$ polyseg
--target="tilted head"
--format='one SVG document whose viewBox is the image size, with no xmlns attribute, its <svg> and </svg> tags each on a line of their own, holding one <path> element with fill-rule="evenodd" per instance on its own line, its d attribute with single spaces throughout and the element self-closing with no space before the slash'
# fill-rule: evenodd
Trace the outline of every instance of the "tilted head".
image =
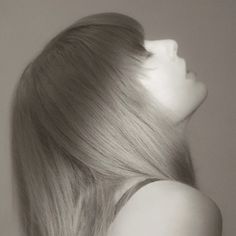
<svg viewBox="0 0 236 236">
<path fill-rule="evenodd" d="M 178 45 L 176 41 L 172 39 L 166 39 L 164 40 L 145 40 L 144 45 L 147 51 L 151 54 L 146 61 L 144 60 L 144 68 L 145 75 L 141 81 L 142 83 L 159 103 L 161 103 L 170 112 L 172 120 L 173 120 L 177 123 L 189 119 L 203 102 L 207 95 L 207 87 L 201 80 L 196 79 L 196 75 L 188 70 L 184 59 L 179 57 L 177 53 Z"/>
<path fill-rule="evenodd" d="M 25 235 L 46 235 L 50 236 L 79 235 L 102 235 L 111 221 L 114 208 L 114 195 L 117 187 L 129 178 L 139 176 L 178 180 L 194 186 L 196 183 L 187 143 L 181 131 L 175 126 L 175 122 L 167 116 L 165 104 L 154 98 L 148 89 L 140 82 L 146 72 L 144 66 L 150 55 L 144 44 L 144 32 L 140 24 L 132 18 L 118 13 L 101 13 L 88 16 L 81 19 L 55 36 L 43 49 L 39 55 L 30 62 L 24 71 L 16 87 L 12 107 L 12 123 L 11 127 L 13 167 L 18 187 L 21 212 Z M 177 68 L 171 73 L 180 76 Z M 157 80 L 162 79 L 155 76 Z"/>
</svg>

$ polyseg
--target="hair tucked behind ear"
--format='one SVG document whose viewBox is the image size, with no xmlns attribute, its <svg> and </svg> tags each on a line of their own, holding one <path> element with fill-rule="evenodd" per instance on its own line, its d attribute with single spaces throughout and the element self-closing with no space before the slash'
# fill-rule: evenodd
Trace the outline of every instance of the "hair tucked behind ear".
<svg viewBox="0 0 236 236">
<path fill-rule="evenodd" d="M 144 34 L 142 26 L 134 19 L 122 14 L 109 12 L 91 15 L 80 19 L 69 27 L 58 34 L 45 46 L 39 55 L 30 62 L 22 74 L 15 90 L 12 104 L 11 139 L 14 180 L 16 184 L 20 216 L 23 228 L 23 235 L 30 236 L 104 236 L 112 220 L 114 209 L 114 192 L 128 178 L 137 176 L 155 177 L 180 181 L 190 185 L 196 186 L 190 154 L 187 142 L 181 131 L 173 125 L 166 115 L 163 108 L 151 99 L 148 93 L 138 81 L 139 76 L 142 76 L 142 62 L 149 54 L 143 46 Z"/>
</svg>

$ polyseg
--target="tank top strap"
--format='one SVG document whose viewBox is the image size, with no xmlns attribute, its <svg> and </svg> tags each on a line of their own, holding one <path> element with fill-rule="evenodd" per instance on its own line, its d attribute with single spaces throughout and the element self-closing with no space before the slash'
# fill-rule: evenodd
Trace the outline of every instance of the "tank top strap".
<svg viewBox="0 0 236 236">
<path fill-rule="evenodd" d="M 149 178 L 147 179 L 146 179 L 130 187 L 121 197 L 118 201 L 115 207 L 114 218 L 120 210 L 130 198 L 135 192 L 145 185 L 151 182 L 157 181 L 162 179 L 154 178 Z"/>
</svg>

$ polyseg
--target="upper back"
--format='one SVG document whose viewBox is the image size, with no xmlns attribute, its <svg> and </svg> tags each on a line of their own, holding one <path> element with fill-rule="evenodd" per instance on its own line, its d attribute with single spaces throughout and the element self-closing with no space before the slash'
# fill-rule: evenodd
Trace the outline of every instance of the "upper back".
<svg viewBox="0 0 236 236">
<path fill-rule="evenodd" d="M 169 180 L 164 180 L 160 181 L 151 181 L 137 190 L 122 207 L 116 216 L 108 231 L 108 236 L 156 236 L 160 235 L 171 236 L 220 236 L 222 232 L 222 218 L 220 210 L 214 201 L 196 189 L 180 182 Z"/>
</svg>

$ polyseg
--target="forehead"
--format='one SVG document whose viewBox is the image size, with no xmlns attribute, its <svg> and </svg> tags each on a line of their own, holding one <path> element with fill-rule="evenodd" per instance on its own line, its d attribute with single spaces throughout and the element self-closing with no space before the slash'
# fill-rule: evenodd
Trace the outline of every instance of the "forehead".
<svg viewBox="0 0 236 236">
<path fill-rule="evenodd" d="M 165 43 L 164 40 L 144 40 L 144 46 L 146 50 L 151 52 L 155 51 L 159 48 L 162 48 Z"/>
<path fill-rule="evenodd" d="M 148 49 L 151 45 L 151 41 L 149 40 L 144 40 L 144 46 Z"/>
<path fill-rule="evenodd" d="M 166 39 L 152 40 L 144 39 L 144 45 L 147 47 L 159 46 L 161 45 L 170 46 L 176 48 L 178 47 L 178 43 L 173 39 Z"/>
</svg>

